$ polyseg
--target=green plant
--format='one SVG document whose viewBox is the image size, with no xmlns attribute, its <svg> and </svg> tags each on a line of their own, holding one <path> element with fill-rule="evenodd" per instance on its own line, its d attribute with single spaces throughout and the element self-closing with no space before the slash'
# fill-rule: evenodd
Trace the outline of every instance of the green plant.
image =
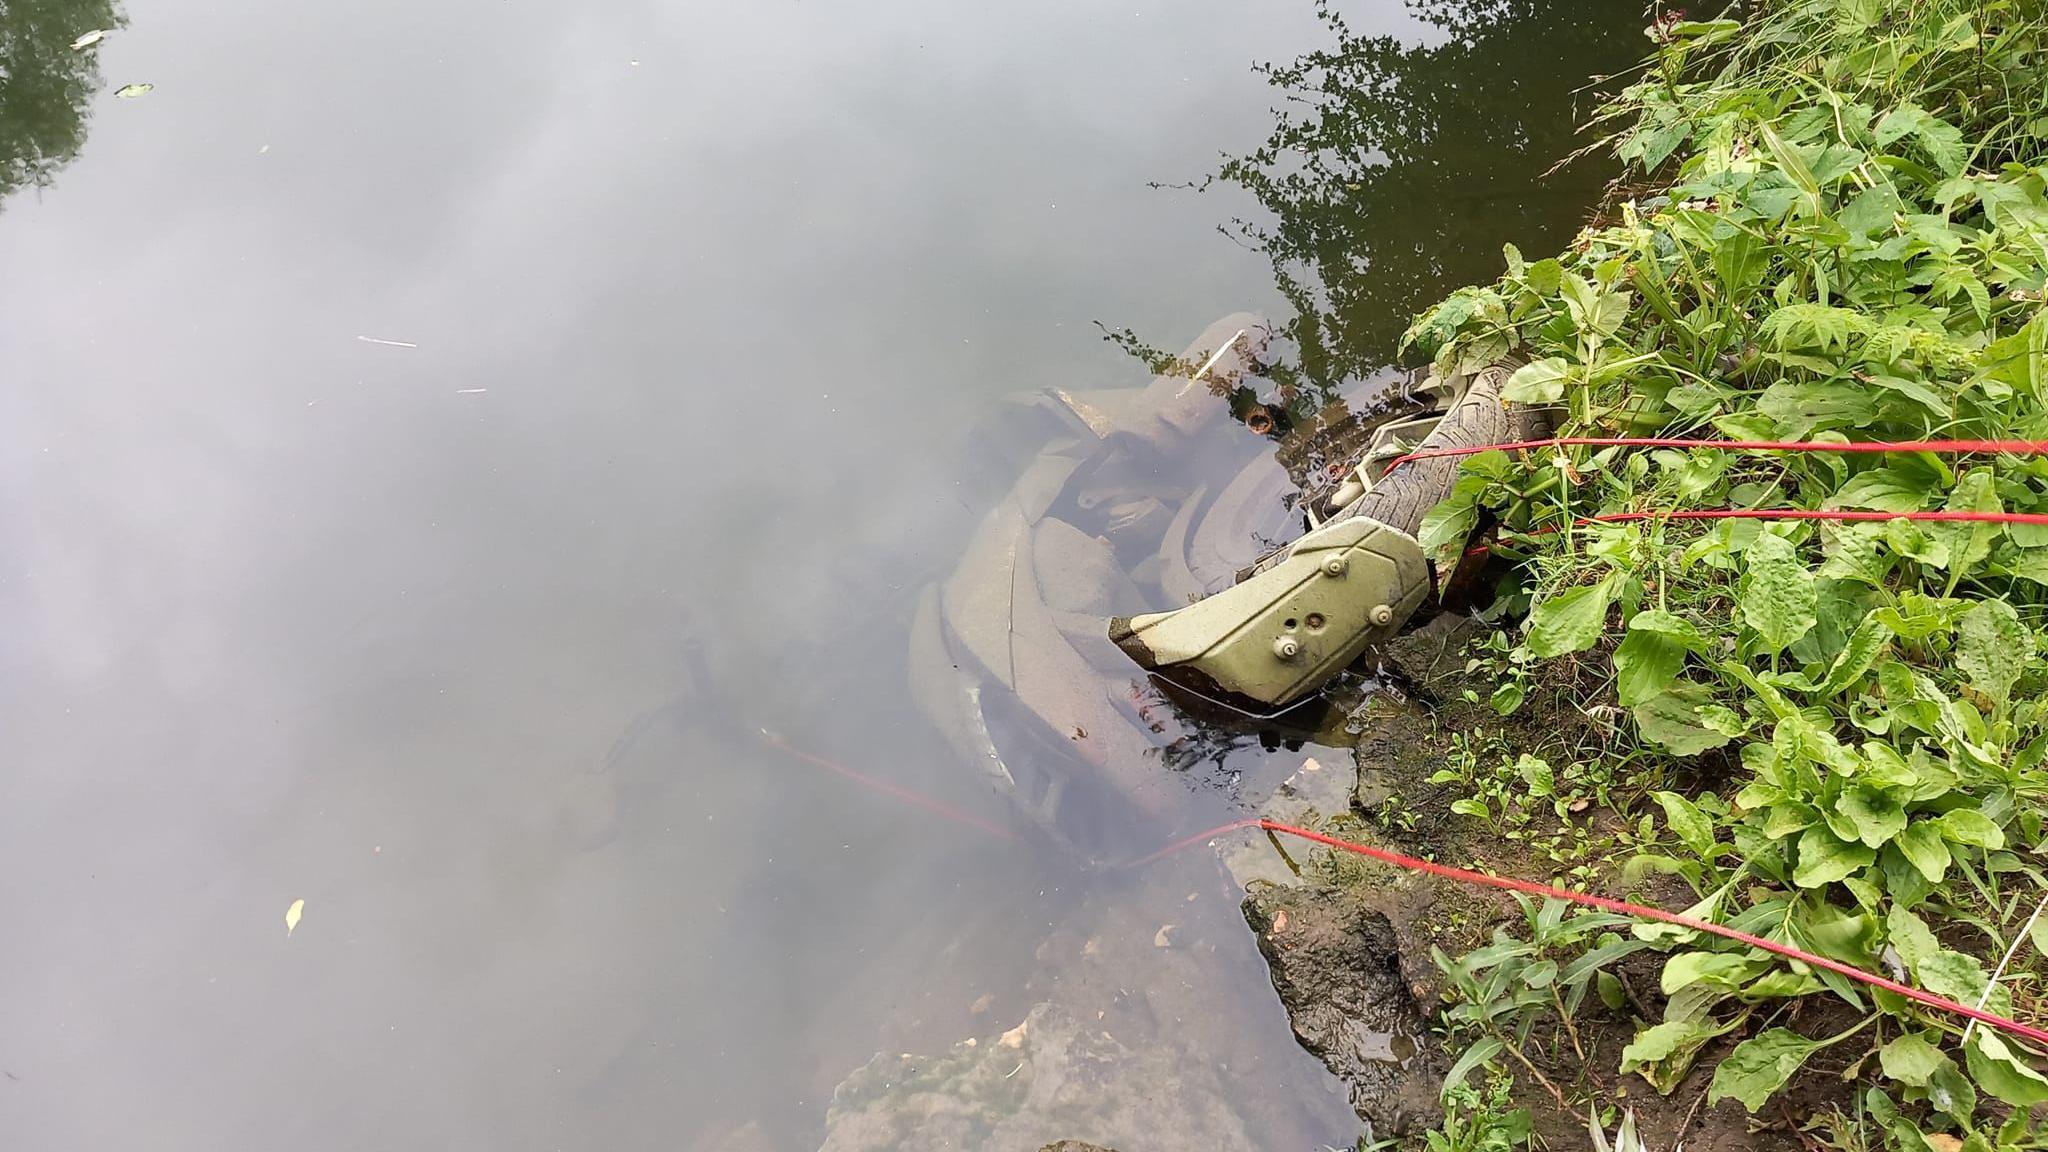
<svg viewBox="0 0 2048 1152">
<path fill-rule="evenodd" d="M 1458 547 L 1486 514 L 1531 598 L 1525 620 L 1478 658 L 1509 672 L 1499 704 L 1513 711 L 1533 680 L 1569 676 L 1628 717 L 1600 754 L 1608 775 L 1706 779 L 1708 787 L 1653 792 L 1671 850 L 1639 853 L 1622 879 L 1669 872 L 1696 888 L 1694 911 L 1865 969 L 1889 969 L 1945 997 L 2012 1012 L 2012 982 L 1990 978 L 2031 904 L 2010 882 L 2038 885 L 2048 757 L 2048 528 L 2028 524 L 1668 520 L 1667 511 L 1759 508 L 2048 512 L 2048 459 L 2019 455 L 1763 453 L 1606 447 L 1476 455 L 1422 530 L 1428 548 Z M 1606 112 L 1614 146 L 1641 183 L 1559 257 L 1529 262 L 1510 247 L 1499 282 L 1458 292 L 1416 320 L 1407 338 L 1448 374 L 1518 357 L 1507 396 L 1560 408 L 1564 434 L 1817 441 L 2048 438 L 2048 19 L 2039 0 L 1770 0 L 1745 21 L 1659 21 L 1650 68 Z M 1927 1147 L 1921 1126 L 1990 1148 L 2033 1136 L 2001 1126 L 1989 1099 L 2019 1111 L 2048 1101 L 2048 1078 L 2012 1043 L 1892 997 L 1662 926 L 1637 926 L 1632 938 L 1665 949 L 1663 1018 L 1640 1032 L 1622 1064 L 1667 1093 L 1716 1038 L 1749 1034 L 1718 1063 L 1709 1094 L 1758 1110 L 1818 1051 L 1838 1044 L 1891 1091 L 1867 1110 L 1897 1147 Z M 1808 996 L 1835 1000 L 1859 1022 L 1816 1039 L 1790 1027 L 1780 1007 Z M 1510 807 L 1473 768 L 1474 804 L 1497 829 Z M 1472 987 L 1511 1016 L 1533 999 L 1475 977 Z"/>
<path fill-rule="evenodd" d="M 1590 1069 L 1589 1054 L 1572 1020 L 1589 990 L 1597 988 L 1602 997 L 1618 1004 L 1622 994 L 1605 967 L 1649 945 L 1616 932 L 1632 923 L 1626 916 L 1594 911 L 1571 912 L 1571 905 L 1555 899 L 1541 901 L 1515 894 L 1522 916 L 1522 934 L 1497 927 L 1489 944 L 1453 959 L 1434 947 L 1431 958 L 1447 976 L 1455 1000 L 1442 1016 L 1452 1033 L 1474 1038 L 1446 1075 L 1446 1087 L 1457 1087 L 1471 1071 L 1506 1055 L 1541 1084 L 1562 1106 L 1564 1093 L 1532 1061 L 1529 1051 L 1537 1024 L 1548 1021 L 1554 1026 L 1546 1041 L 1554 1051 L 1568 1044 L 1574 1066 Z"/>
<path fill-rule="evenodd" d="M 1428 1152 L 1505 1152 L 1528 1144 L 1532 1130 L 1532 1119 L 1527 1110 L 1512 1107 L 1512 1078 L 1505 1075 L 1488 1076 L 1484 1090 L 1463 1082 L 1447 1086 L 1443 1095 L 1445 1114 L 1440 1128 L 1424 1133 Z"/>
</svg>

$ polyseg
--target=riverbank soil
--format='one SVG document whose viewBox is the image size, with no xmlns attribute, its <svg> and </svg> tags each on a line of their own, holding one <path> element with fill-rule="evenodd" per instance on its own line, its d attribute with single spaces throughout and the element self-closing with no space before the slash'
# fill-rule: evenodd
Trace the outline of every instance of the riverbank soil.
<svg viewBox="0 0 2048 1152">
<path fill-rule="evenodd" d="M 1250 881 L 1243 907 L 1299 1041 L 1348 1085 L 1354 1107 L 1378 1137 L 1421 1148 L 1422 1134 L 1443 1118 L 1437 1095 L 1449 1062 L 1442 1039 L 1451 984 L 1432 956 L 1461 957 L 1527 920 L 1512 896 L 1317 848 L 1285 882 L 1268 870 Z M 1502 719 L 1486 702 L 1496 685 L 1472 661 L 1485 629 L 1464 617 L 1444 617 L 1390 645 L 1383 658 L 1405 690 L 1381 693 L 1365 706 L 1356 749 L 1358 773 L 1349 811 L 1326 815 L 1319 827 L 1369 843 L 1446 863 L 1568 887 L 1583 883 L 1568 874 L 1579 863 L 1607 863 L 1629 830 L 1606 806 L 1570 802 L 1517 819 L 1477 820 L 1450 807 L 1474 792 L 1461 764 L 1475 740 L 1542 754 L 1597 736 L 1598 718 L 1578 713 L 1567 689 L 1534 695 L 1513 718 Z M 1743 1036 L 1734 1032 L 1704 1047 L 1691 1069 L 1661 1094 L 1638 1075 L 1618 1075 L 1622 1053 L 1642 1023 L 1662 1020 L 1665 1000 L 1658 988 L 1663 954 L 1643 950 L 1615 965 L 1619 1008 L 1589 995 L 1566 1026 L 1554 1014 L 1538 1023 L 1522 1043 L 1512 1103 L 1530 1111 L 1536 1134 L 1554 1148 L 1585 1146 L 1589 1109 L 1627 1108 L 1651 1149 L 1800 1149 L 1795 1126 L 1831 1104 L 1849 1105 L 1849 1086 L 1839 1077 L 1807 1076 L 1781 1109 L 1750 1118 L 1737 1102 L 1704 1103 L 1714 1066 Z M 1678 910 L 1694 900 L 1683 884 L 1654 876 L 1626 891 L 1594 884 L 1596 891 Z"/>
</svg>

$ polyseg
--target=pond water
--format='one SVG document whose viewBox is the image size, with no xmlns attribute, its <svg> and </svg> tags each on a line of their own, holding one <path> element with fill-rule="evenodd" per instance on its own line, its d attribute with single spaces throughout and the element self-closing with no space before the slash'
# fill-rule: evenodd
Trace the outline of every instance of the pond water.
<svg viewBox="0 0 2048 1152">
<path fill-rule="evenodd" d="M 999 1039 L 1045 1001 L 1149 997 L 1119 1042 L 1179 1058 L 1267 1149 L 1349 1144 L 1359 1132 L 1341 1088 L 1293 1044 L 1226 875 L 1200 850 L 1142 872 L 1090 869 L 1034 831 L 934 731 L 905 686 L 914 606 L 1016 477 L 985 445 L 1018 391 L 1138 386 L 1148 377 L 1094 322 L 1176 350 L 1219 315 L 1253 308 L 1280 325 L 1270 401 L 1311 412 L 1341 384 L 1384 380 L 1405 317 L 1457 283 L 1493 274 L 1502 241 L 1556 246 L 1598 190 L 1598 173 L 1539 174 L 1569 147 L 1579 78 L 1632 59 L 1641 43 L 1630 4 L 1356 2 L 1336 25 L 1303 0 L 1112 7 L 1069 0 L 994 8 L 916 0 L 700 5 L 443 0 L 282 7 L 245 0 L 0 0 L 0 1073 L 0 1138 L 9 1148 L 682 1148 L 708 1152 L 886 1146 L 826 1125 L 834 1089 L 870 1060 Z M 1351 84 L 1392 75 L 1408 96 L 1368 102 L 1289 146 L 1349 159 L 1176 190 L 1267 140 L 1293 80 L 1251 67 L 1324 50 Z M 1316 748 L 1197 728 L 1184 805 L 1122 830 L 1133 855 L 1242 811 Z M 1232 462 L 1274 450 L 1225 419 Z"/>
</svg>

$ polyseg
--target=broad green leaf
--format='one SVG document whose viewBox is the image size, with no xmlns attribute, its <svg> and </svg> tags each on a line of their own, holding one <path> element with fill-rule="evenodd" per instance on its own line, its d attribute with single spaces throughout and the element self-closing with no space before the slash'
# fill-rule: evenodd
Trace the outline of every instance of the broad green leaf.
<svg viewBox="0 0 2048 1152">
<path fill-rule="evenodd" d="M 1945 839 L 1952 842 L 1994 850 L 2005 847 L 2005 836 L 1998 824 L 1976 809 L 1954 809 L 1944 814 L 1935 822 Z"/>
<path fill-rule="evenodd" d="M 1664 811 L 1667 825 L 1686 847 L 1701 857 L 1709 856 L 1714 848 L 1715 834 L 1713 820 L 1690 800 L 1674 792 L 1660 790 L 1653 795 Z"/>
<path fill-rule="evenodd" d="M 1876 855 L 1873 849 L 1863 844 L 1843 841 L 1823 826 L 1815 826 L 1801 834 L 1798 844 L 1798 861 L 1794 871 L 1794 882 L 1801 888 L 1815 888 L 1844 879 L 1875 861 Z"/>
<path fill-rule="evenodd" d="M 1854 580 L 1876 587 L 1882 587 L 1894 563 L 1892 558 L 1881 545 L 1885 535 L 1885 525 L 1864 523 L 1839 526 L 1828 538 L 1825 561 L 1817 574 L 1823 579 Z"/>
<path fill-rule="evenodd" d="M 1824 351 L 1835 350 L 1846 351 L 1852 339 L 1869 335 L 1876 325 L 1869 317 L 1851 309 L 1815 303 L 1796 303 L 1779 308 L 1768 316 L 1761 328 L 1762 335 L 1780 350 L 1789 351 L 1805 349 Z"/>
<path fill-rule="evenodd" d="M 1768 151 L 1786 177 L 1805 195 L 1812 214 L 1818 214 L 1818 195 L 1820 186 L 1812 170 L 1796 147 L 1788 143 L 1767 122 L 1758 122 L 1755 126 Z"/>
<path fill-rule="evenodd" d="M 1810 1040 L 1788 1029 L 1776 1027 L 1742 1043 L 1717 1066 L 1708 1094 L 1709 1105 L 1725 1098 L 1736 1098 L 1750 1114 L 1757 1112 L 1826 1041 Z"/>
<path fill-rule="evenodd" d="M 1682 1019 L 1662 1022 L 1643 1031 L 1621 1053 L 1621 1072 L 1636 1072 L 1661 1094 L 1669 1095 L 1689 1069 L 1694 1056 L 1705 1043 L 1725 1031 L 1728 1025 L 1715 1027 L 1706 1022 Z"/>
<path fill-rule="evenodd" d="M 1632 714 L 1643 738 L 1677 756 L 1691 756 L 1727 744 L 1733 737 L 1718 716 L 1709 716 L 1710 709 L 1724 714 L 1727 710 L 1713 705 L 1709 694 L 1697 685 L 1683 684 L 1633 707 Z"/>
<path fill-rule="evenodd" d="M 1925 1087 L 1933 1075 L 1947 1059 L 1921 1032 L 1905 1032 L 1886 1044 L 1879 1052 L 1880 1064 L 1885 1076 L 1915 1086 Z"/>
<path fill-rule="evenodd" d="M 1739 607 L 1744 623 L 1756 632 L 1767 652 L 1778 653 L 1812 629 L 1817 619 L 1817 596 L 1813 574 L 1798 557 L 1792 544 L 1782 538 L 1768 533 L 1758 537 L 1744 554 L 1750 566 L 1740 594 Z"/>
<path fill-rule="evenodd" d="M 2048 1079 L 2026 1063 L 2006 1045 L 1993 1029 L 1981 1027 L 1973 1032 L 1970 1043 L 1965 1046 L 1966 1063 L 1970 1074 L 1977 1084 L 2015 1108 L 2028 1108 L 2048 1101 Z"/>
<path fill-rule="evenodd" d="M 1691 621 L 1672 613 L 1657 609 L 1644 609 L 1628 619 L 1628 628 L 1632 631 L 1645 631 L 1672 641 L 1693 652 L 1706 652 L 1710 642 Z"/>
<path fill-rule="evenodd" d="M 1902 518 L 1886 522 L 1886 541 L 1895 552 L 1917 562 L 1941 569 L 1948 568 L 1950 561 L 1950 552 L 1945 539 L 1929 533 L 1919 523 Z"/>
<path fill-rule="evenodd" d="M 1902 208 L 1897 193 L 1884 184 L 1866 189 L 1850 200 L 1838 215 L 1838 221 L 1848 230 L 1860 236 L 1868 236 L 1876 232 L 1889 230 Z"/>
<path fill-rule="evenodd" d="M 1891 632 L 1875 614 L 1866 616 L 1855 628 L 1841 652 L 1836 657 L 1818 690 L 1823 699 L 1836 696 L 1859 681 L 1869 670 L 1891 636 Z"/>
<path fill-rule="evenodd" d="M 1892 841 L 1913 867 L 1931 883 L 1940 884 L 1950 860 L 1950 855 L 1939 828 L 1934 822 L 1925 820 L 1912 823 Z"/>
<path fill-rule="evenodd" d="M 1696 983 L 1706 983 L 1731 990 L 1739 987 L 1756 972 L 1757 962 L 1741 954 L 1692 951 L 1676 954 L 1666 961 L 1660 977 L 1661 990 L 1668 996 Z"/>
<path fill-rule="evenodd" d="M 1623 706 L 1632 707 L 1662 694 L 1670 689 L 1684 665 L 1686 649 L 1659 633 L 1632 627 L 1614 653 L 1613 661 L 1617 675 L 1618 700 Z"/>
<path fill-rule="evenodd" d="M 1873 788 L 1858 785 L 1844 790 L 1838 803 L 1838 810 L 1849 819 L 1862 843 L 1874 849 L 1879 847 L 1902 831 L 1907 826 L 1907 816 L 1902 803 Z"/>
<path fill-rule="evenodd" d="M 1473 1042 L 1460 1056 L 1445 1075 L 1441 1090 L 1447 1092 L 1461 1084 L 1470 1072 L 1496 1057 L 1504 1049 L 1504 1042 L 1495 1036 L 1485 1034 Z"/>
<path fill-rule="evenodd" d="M 1864 911 L 1846 908 L 1819 900 L 1802 902 L 1800 914 L 1795 916 L 1788 926 L 1808 950 L 1839 961 L 1859 965 L 1869 963 L 1877 951 L 1880 934 L 1879 924 L 1875 917 Z"/>
<path fill-rule="evenodd" d="M 1828 501 L 1830 507 L 1850 509 L 1867 509 L 1894 512 L 1914 511 L 1925 507 L 1929 493 L 1922 477 L 1906 470 L 1889 467 L 1878 467 L 1859 472 L 1842 485 Z"/>
<path fill-rule="evenodd" d="M 1610 576 L 1595 584 L 1575 587 L 1550 596 L 1537 603 L 1530 614 L 1526 646 L 1536 657 L 1549 658 L 1586 650 L 1594 645 L 1604 632 L 1606 619 L 1615 591 L 1616 577 Z"/>
<path fill-rule="evenodd" d="M 1968 1076 L 1949 1058 L 1943 1057 L 1930 1078 L 1928 1097 L 1930 1103 L 1964 1126 L 1974 1122 L 1978 1096 Z"/>
<path fill-rule="evenodd" d="M 1983 349 L 1978 362 L 1980 374 L 1985 378 L 2007 384 L 2038 401 L 2048 398 L 2048 311 L 2038 311 L 2019 331 L 1994 341 Z"/>
<path fill-rule="evenodd" d="M 1951 587 L 1963 577 L 1973 575 L 1986 558 L 1999 535 L 1999 525 L 1992 523 L 1962 522 L 1928 523 L 1928 535 L 1946 541 Z M 1992 470 L 1987 467 L 1978 467 L 1963 475 L 1952 489 L 1944 507 L 1949 511 L 2002 512 L 2002 503 L 1996 491 Z"/>
<path fill-rule="evenodd" d="M 1570 365 L 1563 358 L 1551 357 L 1530 362 L 1515 370 L 1502 387 L 1501 396 L 1511 402 L 1529 404 L 1547 404 L 1556 402 L 1563 396 L 1566 382 L 1570 375 Z"/>
<path fill-rule="evenodd" d="M 1995 700 L 2003 701 L 2024 671 L 2034 649 L 2033 634 L 2022 624 L 2014 607 L 2003 599 L 1978 600 L 1959 620 L 1955 656 L 1956 666 L 1978 690 Z"/>
<path fill-rule="evenodd" d="M 1741 991 L 1746 999 L 1786 999 L 1813 994 L 1825 990 L 1825 986 L 1810 974 L 1781 969 L 1765 973 L 1753 981 Z"/>
<path fill-rule="evenodd" d="M 1974 1005 L 1982 998 L 1995 1012 L 2009 1003 L 2009 992 L 2002 988 L 1991 989 L 1991 996 L 1986 1000 L 1986 992 L 1990 985 L 1989 977 L 1977 959 L 1952 950 L 1943 949 L 1920 959 L 1913 970 L 1923 988 L 1938 995 Z"/>
<path fill-rule="evenodd" d="M 1804 437 L 1810 432 L 1860 427 L 1869 423 L 1876 415 L 1876 401 L 1868 389 L 1835 383 L 1781 381 L 1770 386 L 1755 402 L 1755 411 L 1771 420 L 1779 435 L 1786 438 Z M 1820 359 L 1815 366 L 1831 370 L 1833 366 Z"/>
<path fill-rule="evenodd" d="M 1884 147 L 1909 136 L 1943 176 L 1954 176 L 1961 172 L 1967 162 L 1968 152 L 1961 130 L 1914 104 L 1909 103 L 1892 110 L 1879 121 L 1875 129 L 1875 140 L 1879 147 Z"/>
<path fill-rule="evenodd" d="M 1916 968 L 1922 960 L 1941 951 L 1941 946 L 1931 931 L 1919 917 L 1902 907 L 1895 906 L 1887 915 L 1886 926 L 1890 942 L 1909 969 Z"/>
<path fill-rule="evenodd" d="M 1493 469 L 1506 463 L 1506 453 L 1486 452 L 1468 458 L 1461 467 L 1457 478 L 1448 494 L 1425 513 L 1418 534 L 1418 541 L 1442 572 L 1452 570 L 1465 550 L 1478 523 L 1480 505 L 1492 483 L 1490 477 Z"/>
</svg>

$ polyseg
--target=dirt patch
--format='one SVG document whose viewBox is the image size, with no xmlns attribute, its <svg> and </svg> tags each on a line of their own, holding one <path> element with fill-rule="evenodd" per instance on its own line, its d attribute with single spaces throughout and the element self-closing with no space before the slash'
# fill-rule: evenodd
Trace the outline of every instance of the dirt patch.
<svg viewBox="0 0 2048 1152">
<path fill-rule="evenodd" d="M 1419 1133 L 1441 1116 L 1436 1097 L 1448 1060 L 1440 1035 L 1448 983 L 1430 956 L 1434 948 L 1453 958 L 1489 942 L 1496 928 L 1522 924 L 1522 910 L 1504 893 L 1413 874 L 1392 875 L 1385 866 L 1342 854 L 1320 858 L 1295 887 L 1255 885 L 1244 906 L 1300 1042 L 1349 1085 L 1353 1105 L 1379 1136 L 1420 1147 Z M 1466 619 L 1445 617 L 1397 641 L 1384 653 L 1387 677 L 1407 687 L 1375 698 L 1356 718 L 1358 775 L 1351 812 L 1332 825 L 1344 834 L 1427 858 L 1676 908 L 1691 904 L 1694 895 L 1675 880 L 1653 877 L 1628 892 L 1612 888 L 1613 859 L 1572 880 L 1557 848 L 1582 832 L 1597 842 L 1620 828 L 1620 819 L 1596 805 L 1555 814 L 1538 804 L 1519 811 L 1513 831 L 1452 811 L 1451 804 L 1472 794 L 1469 781 L 1434 782 L 1482 732 L 1500 750 L 1569 757 L 1573 743 L 1598 738 L 1599 718 L 1578 711 L 1571 683 L 1549 683 L 1512 717 L 1501 718 L 1486 702 L 1495 685 L 1472 663 L 1471 644 L 1485 633 Z M 1740 1030 L 1714 1043 L 1666 1096 L 1635 1075 L 1619 1074 L 1621 1054 L 1641 1025 L 1662 1019 L 1661 952 L 1640 952 L 1614 967 L 1623 998 L 1618 1009 L 1589 996 L 1567 1027 L 1554 1017 L 1533 1028 L 1515 1065 L 1517 1105 L 1530 1109 L 1538 1137 L 1552 1147 L 1585 1146 L 1588 1106 L 1616 1105 L 1632 1110 L 1650 1148 L 1710 1150 L 1801 1148 L 1795 1127 L 1849 1097 L 1839 1076 L 1803 1076 L 1776 1115 L 1750 1117 L 1732 1100 L 1710 1108 L 1704 1102 L 1713 1067 L 1742 1037 Z"/>
</svg>

